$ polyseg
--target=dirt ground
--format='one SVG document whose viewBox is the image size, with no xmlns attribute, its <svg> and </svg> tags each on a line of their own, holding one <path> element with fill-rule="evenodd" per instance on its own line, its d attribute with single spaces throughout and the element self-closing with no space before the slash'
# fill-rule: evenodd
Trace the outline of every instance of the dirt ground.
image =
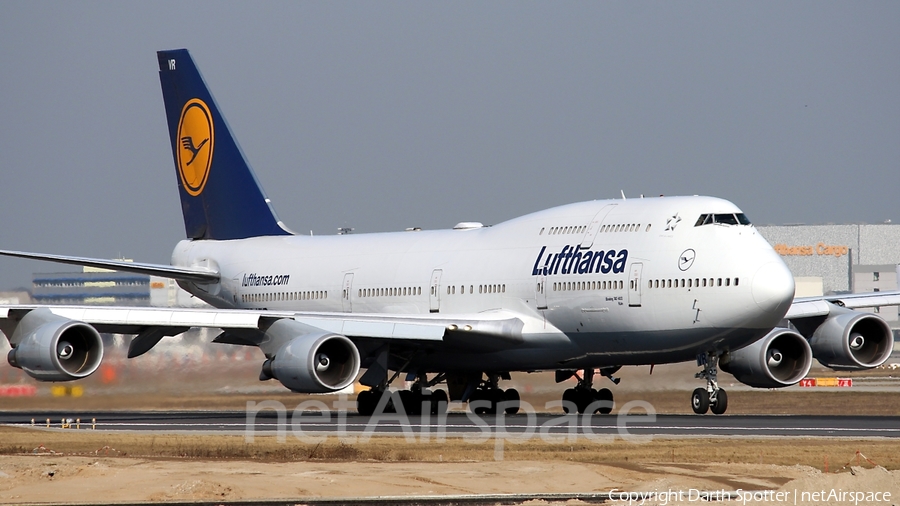
<svg viewBox="0 0 900 506">
<path fill-rule="evenodd" d="M 867 441 L 775 438 L 714 441 L 698 438 L 655 440 L 642 444 L 620 441 L 598 443 L 582 440 L 575 443 L 550 443 L 537 440 L 507 445 L 502 461 L 495 461 L 494 441 L 475 444 L 458 439 L 425 443 L 406 442 L 401 437 L 376 437 L 367 442 L 346 443 L 332 439 L 323 443 L 277 442 L 274 437 L 257 437 L 254 443 L 245 443 L 240 436 L 202 435 L 156 435 L 0 427 L 0 503 L 113 502 L 199 500 L 284 499 L 498 493 L 606 492 L 621 491 L 674 494 L 645 499 L 643 504 L 696 504 L 696 491 L 781 491 L 782 496 L 747 496 L 746 504 L 900 504 L 900 442 L 875 439 Z M 886 501 L 872 500 L 826 500 L 832 489 L 837 493 L 891 494 Z"/>
</svg>

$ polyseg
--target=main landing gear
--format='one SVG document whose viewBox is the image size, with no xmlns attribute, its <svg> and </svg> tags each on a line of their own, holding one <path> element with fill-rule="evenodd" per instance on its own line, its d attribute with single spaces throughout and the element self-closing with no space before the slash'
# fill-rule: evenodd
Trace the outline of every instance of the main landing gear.
<svg viewBox="0 0 900 506">
<path fill-rule="evenodd" d="M 693 411 L 697 414 L 706 414 L 708 410 L 717 415 L 724 414 L 727 408 L 728 401 L 726 391 L 718 386 L 717 379 L 717 368 L 719 357 L 714 351 L 696 356 L 698 366 L 702 366 L 703 370 L 694 376 L 699 379 L 706 379 L 707 383 L 706 388 L 698 388 L 693 391 L 691 402 Z"/>
<path fill-rule="evenodd" d="M 378 408 L 380 402 L 384 404 L 380 413 L 395 413 L 401 410 L 408 415 L 439 415 L 446 413 L 449 400 L 447 392 L 441 389 L 430 390 L 432 386 L 444 379 L 440 375 L 429 383 L 425 374 L 417 375 L 415 383 L 410 390 L 404 390 L 393 392 L 388 391 L 386 386 L 389 382 L 384 385 L 360 392 L 357 397 L 357 408 L 359 415 L 370 416 L 374 414 Z M 395 405 L 398 400 L 401 406 Z"/>
<path fill-rule="evenodd" d="M 468 398 L 469 405 L 474 413 L 479 415 L 490 414 L 496 414 L 500 408 L 507 414 L 512 415 L 518 413 L 520 406 L 520 396 L 518 391 L 512 388 L 504 390 L 498 387 L 500 376 L 496 374 L 488 374 L 488 379 L 481 382 Z"/>
<path fill-rule="evenodd" d="M 579 380 L 576 387 L 565 390 L 562 397 L 564 411 L 569 414 L 573 407 L 581 414 L 591 411 L 592 413 L 609 414 L 612 410 L 614 403 L 613 393 L 608 388 L 602 388 L 598 390 L 593 388 L 593 377 L 595 373 L 595 369 L 585 369 L 583 378 L 579 376 L 576 371 L 568 371 L 562 370 L 556 372 L 556 382 L 561 382 L 573 376 Z M 612 376 L 613 371 L 609 372 L 601 370 L 602 375 L 610 378 L 614 383 L 619 384 L 619 379 Z"/>
</svg>

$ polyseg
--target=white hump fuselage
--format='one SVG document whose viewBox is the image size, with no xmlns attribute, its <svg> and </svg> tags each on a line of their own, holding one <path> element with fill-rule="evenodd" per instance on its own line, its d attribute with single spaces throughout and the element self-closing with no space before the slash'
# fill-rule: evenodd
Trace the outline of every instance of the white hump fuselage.
<svg viewBox="0 0 900 506">
<path fill-rule="evenodd" d="M 215 286 L 181 285 L 216 307 L 333 313 L 428 315 L 462 319 L 467 315 L 496 313 L 523 320 L 522 342 L 512 349 L 474 353 L 436 347 L 416 360 L 422 368 L 440 370 L 531 370 L 663 363 L 690 360 L 706 351 L 737 349 L 758 340 L 782 320 L 794 296 L 793 277 L 779 256 L 752 225 L 721 223 L 696 224 L 700 215 L 736 215 L 742 212 L 729 201 L 706 197 L 668 197 L 658 198 L 581 202 L 537 212 L 488 227 L 469 224 L 462 229 L 325 236 L 261 237 L 227 241 L 181 241 L 173 253 L 172 265 L 189 267 L 204 266 L 218 270 L 222 281 Z"/>
</svg>

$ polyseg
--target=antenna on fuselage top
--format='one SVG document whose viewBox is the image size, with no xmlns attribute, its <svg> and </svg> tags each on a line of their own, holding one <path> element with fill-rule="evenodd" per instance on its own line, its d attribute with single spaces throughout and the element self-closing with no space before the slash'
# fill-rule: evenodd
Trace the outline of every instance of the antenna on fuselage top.
<svg viewBox="0 0 900 506">
<path fill-rule="evenodd" d="M 624 190 L 620 190 L 621 194 L 622 200 L 626 200 L 626 197 L 624 193 Z"/>
</svg>

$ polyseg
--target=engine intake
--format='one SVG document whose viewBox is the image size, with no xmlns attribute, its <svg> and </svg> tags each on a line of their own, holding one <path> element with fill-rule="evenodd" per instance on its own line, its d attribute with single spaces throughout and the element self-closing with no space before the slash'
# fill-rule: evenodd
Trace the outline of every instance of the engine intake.
<svg viewBox="0 0 900 506">
<path fill-rule="evenodd" d="M 41 381 L 70 381 L 86 377 L 96 371 L 102 361 L 103 351 L 102 339 L 95 328 L 85 323 L 55 315 L 47 309 L 36 309 L 24 316 L 14 332 L 11 340 L 16 346 L 7 354 L 10 365 L 23 369 L 29 376 Z"/>
<path fill-rule="evenodd" d="M 887 323 L 877 315 L 844 309 L 832 311 L 832 315 L 815 330 L 809 342 L 815 358 L 825 366 L 839 370 L 856 370 L 873 368 L 882 365 L 891 355 L 894 343 L 893 334 Z"/>
<path fill-rule="evenodd" d="M 352 385 L 359 371 L 361 362 L 357 348 L 350 339 L 342 335 L 324 332 L 309 332 L 310 327 L 288 319 L 283 319 L 273 323 L 266 332 L 267 341 L 277 346 L 274 356 L 263 364 L 261 379 L 274 378 L 292 391 L 304 393 L 325 393 L 337 391 Z"/>
<path fill-rule="evenodd" d="M 719 363 L 723 371 L 730 373 L 743 383 L 756 388 L 777 388 L 789 386 L 798 382 L 808 374 L 812 361 L 812 351 L 806 339 L 795 331 L 785 328 L 776 328 L 761 339 L 746 347 L 729 353 L 726 359 Z"/>
</svg>

